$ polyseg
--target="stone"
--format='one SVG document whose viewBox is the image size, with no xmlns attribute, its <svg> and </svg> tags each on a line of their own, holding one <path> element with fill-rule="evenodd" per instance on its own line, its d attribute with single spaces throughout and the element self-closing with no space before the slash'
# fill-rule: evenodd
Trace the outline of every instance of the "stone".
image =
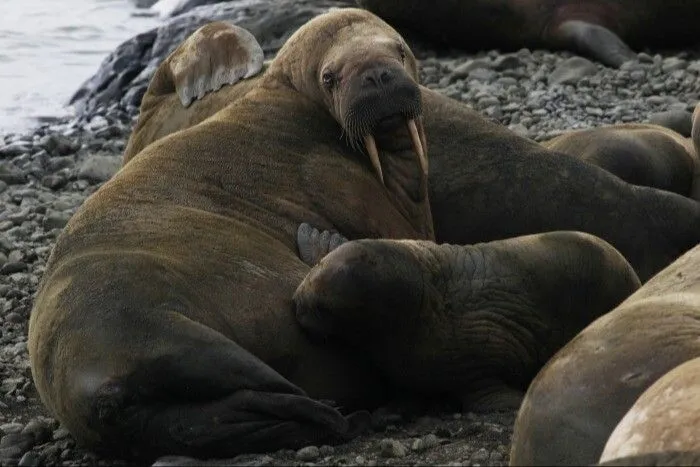
<svg viewBox="0 0 700 467">
<path fill-rule="evenodd" d="M 560 64 L 548 77 L 548 82 L 550 85 L 555 84 L 573 84 L 585 77 L 595 75 L 598 71 L 598 66 L 589 60 L 582 57 L 571 57 Z"/>
<path fill-rule="evenodd" d="M 316 460 L 320 455 L 320 451 L 318 447 L 314 446 L 308 446 L 298 450 L 296 453 L 296 458 L 304 462 L 311 462 Z"/>
<path fill-rule="evenodd" d="M 402 443 L 398 441 L 393 439 L 388 438 L 381 440 L 379 447 L 381 456 L 389 458 L 400 458 L 405 457 L 407 453 L 407 449 Z"/>
<path fill-rule="evenodd" d="M 87 158 L 80 166 L 78 170 L 78 177 L 94 182 L 102 182 L 110 179 L 113 174 L 117 172 L 122 162 L 120 157 L 100 155 L 94 155 Z"/>
<path fill-rule="evenodd" d="M 685 110 L 677 109 L 658 112 L 656 112 L 649 115 L 649 122 L 655 124 L 660 125 L 675 131 L 686 137 L 690 137 L 692 129 L 692 113 Z"/>
</svg>

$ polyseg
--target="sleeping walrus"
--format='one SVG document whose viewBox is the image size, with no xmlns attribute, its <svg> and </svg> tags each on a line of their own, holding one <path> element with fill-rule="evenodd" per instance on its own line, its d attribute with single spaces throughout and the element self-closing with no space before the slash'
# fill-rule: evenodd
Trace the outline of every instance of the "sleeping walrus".
<svg viewBox="0 0 700 467">
<path fill-rule="evenodd" d="M 383 239 L 348 242 L 322 260 L 317 271 L 340 265 L 340 271 L 363 273 L 364 268 L 383 264 L 389 271 L 374 270 L 377 305 L 392 303 L 391 287 L 403 287 L 414 294 L 423 287 L 445 286 L 409 321 L 418 329 L 448 313 L 463 313 L 461 325 L 450 327 L 465 340 L 482 339 L 480 315 L 493 317 L 491 332 L 521 355 L 492 353 L 482 367 L 467 369 L 471 386 L 428 388 L 467 397 L 470 404 L 511 402 L 512 388 L 521 389 L 544 360 L 582 326 L 618 303 L 639 285 L 638 277 L 618 251 L 600 239 L 581 233 L 557 232 L 504 241 L 497 245 L 453 248 L 435 245 L 427 190 L 428 164 L 424 117 L 425 98 L 436 100 L 418 87 L 416 60 L 401 36 L 370 12 L 351 9 L 332 12 L 312 20 L 294 35 L 258 79 L 248 81 L 234 99 L 210 117 L 126 155 L 123 169 L 86 201 L 62 233 L 48 263 L 30 320 L 29 345 L 34 380 L 44 403 L 78 440 L 97 449 L 147 458 L 163 454 L 215 457 L 346 439 L 364 424 L 362 412 L 343 415 L 329 399 L 349 409 L 371 407 L 396 386 L 416 387 L 411 381 L 396 379 L 376 363 L 376 354 L 313 336 L 296 291 L 311 269 L 297 255 L 297 245 L 321 244 L 326 251 L 338 243 L 333 235 L 299 232 L 298 226 L 308 220 L 322 229 L 340 231 L 352 239 Z M 172 99 L 195 108 L 209 90 L 245 77 L 261 66 L 257 49 L 241 31 L 218 22 L 194 34 L 158 70 L 145 97 L 141 126 L 163 120 Z M 469 284 L 482 289 L 477 302 L 467 293 L 445 308 L 453 288 Z M 519 379 L 499 381 L 504 366 L 523 361 Z M 370 248 L 357 267 L 345 261 L 344 253 Z M 542 253 L 548 254 L 547 269 L 528 265 Z M 409 338 L 397 342 L 395 353 L 413 344 Z M 485 264 L 466 253 L 488 252 Z M 404 268 L 412 270 L 410 276 L 395 275 Z M 468 346 L 462 359 L 476 356 Z M 542 339 L 528 338 L 533 328 Z M 499 273 L 511 270 L 508 281 Z"/>
</svg>

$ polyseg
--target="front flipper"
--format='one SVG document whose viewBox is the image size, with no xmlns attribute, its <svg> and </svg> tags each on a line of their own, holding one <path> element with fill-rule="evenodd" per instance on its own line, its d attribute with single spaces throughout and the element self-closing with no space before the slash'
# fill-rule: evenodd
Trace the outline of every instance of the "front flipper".
<svg viewBox="0 0 700 467">
<path fill-rule="evenodd" d="M 230 85 L 255 75 L 262 69 L 264 56 L 262 49 L 253 35 L 245 29 L 226 22 L 212 22 L 202 27 L 189 36 L 168 59 L 169 67 L 176 90 L 182 104 L 186 107 L 194 100 L 203 98 L 207 93 L 216 91 L 226 84 Z"/>
<path fill-rule="evenodd" d="M 560 24 L 550 33 L 550 37 L 562 48 L 573 50 L 591 57 L 608 66 L 618 68 L 626 61 L 635 60 L 637 56 L 618 35 L 603 26 L 577 20 L 570 20 Z"/>
<path fill-rule="evenodd" d="M 326 255 L 342 244 L 348 241 L 345 237 L 336 232 L 332 232 L 327 230 L 321 232 L 307 223 L 302 223 L 299 227 L 297 233 L 297 243 L 300 259 L 310 266 L 314 266 Z"/>
</svg>

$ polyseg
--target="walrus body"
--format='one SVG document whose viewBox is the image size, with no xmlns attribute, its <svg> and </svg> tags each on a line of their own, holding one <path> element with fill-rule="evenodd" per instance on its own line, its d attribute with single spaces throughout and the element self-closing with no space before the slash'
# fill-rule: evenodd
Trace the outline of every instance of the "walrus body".
<svg viewBox="0 0 700 467">
<path fill-rule="evenodd" d="M 680 365 L 667 373 L 642 394 L 616 427 L 607 442 L 599 462 L 605 462 L 622 457 L 638 456 L 670 451 L 700 452 L 700 440 L 697 435 L 700 424 L 700 358 L 696 358 Z"/>
<path fill-rule="evenodd" d="M 693 435 L 684 439 L 680 435 L 684 429 L 694 429 L 696 425 L 685 425 L 685 421 L 697 421 L 696 375 L 687 367 L 677 367 L 686 361 L 700 357 L 700 247 L 695 247 L 650 280 L 615 309 L 592 323 L 555 355 L 539 373 L 527 392 L 516 421 L 511 456 L 511 465 L 587 465 L 598 461 L 608 440 L 616 426 L 624 433 L 625 426 L 634 429 L 635 409 L 630 410 L 637 403 L 636 415 L 638 424 L 635 439 L 628 439 L 628 444 L 615 453 L 621 457 L 648 454 L 652 451 L 686 451 L 698 447 Z M 628 419 L 621 426 L 617 426 L 629 410 Z M 646 390 L 659 379 L 657 388 Z M 664 417 L 655 416 L 661 411 L 666 412 Z M 654 426 L 658 423 L 658 431 L 654 433 Z M 683 406 L 688 403 L 688 412 Z"/>
<path fill-rule="evenodd" d="M 415 138 L 409 138 L 402 119 L 415 117 L 417 92 L 415 63 L 391 28 L 367 12 L 355 10 L 338 19 L 334 14 L 317 18 L 291 38 L 255 89 L 199 125 L 163 138 L 131 158 L 113 178 L 88 199 L 67 225 L 51 254 L 30 320 L 29 347 L 34 381 L 44 403 L 81 443 L 122 456 L 133 455 L 146 459 L 165 454 L 216 457 L 345 438 L 352 431 L 353 419 L 346 419 L 334 407 L 310 398 L 330 399 L 347 407 L 372 404 L 382 397 L 384 384 L 371 365 L 337 347 L 311 343 L 295 320 L 291 298 L 309 268 L 298 258 L 295 241 L 298 224 L 309 220 L 324 228 L 338 228 L 355 237 L 433 238 L 424 169 L 415 161 Z M 326 107 L 329 94 L 318 86 L 316 66 L 324 65 L 330 56 L 337 65 L 347 66 L 345 94 L 333 94 L 336 104 L 357 112 L 356 103 L 373 106 L 377 119 L 389 113 L 375 134 L 365 133 L 384 160 L 381 179 L 363 154 L 339 137 L 347 123 Z M 305 45 L 322 37 L 326 48 L 309 57 Z M 392 74 L 392 83 L 367 79 Z M 371 120 L 364 120 L 365 131 L 375 131 Z"/>
<path fill-rule="evenodd" d="M 542 143 L 548 149 L 568 154 L 600 167 L 631 184 L 657 188 L 670 191 L 688 197 L 694 194 L 695 179 L 699 161 L 693 141 L 672 130 L 657 125 L 645 124 L 624 124 L 569 132 Z"/>
<path fill-rule="evenodd" d="M 566 49 L 590 56 L 609 66 L 619 67 L 623 62 L 637 58 L 632 49 L 639 50 L 650 47 L 683 47 L 698 43 L 695 31 L 695 20 L 700 14 L 700 4 L 692 1 L 634 0 L 443 0 L 434 3 L 421 0 L 358 0 L 358 4 L 373 12 L 404 33 L 411 32 L 450 47 L 469 50 L 498 49 L 505 51 L 513 51 L 524 48 Z"/>
<path fill-rule="evenodd" d="M 413 240 L 360 240 L 342 245 L 323 258 L 308 274 L 295 293 L 296 314 L 301 325 L 316 339 L 342 342 L 372 360 L 395 385 L 426 394 L 441 393 L 461 401 L 464 410 L 517 409 L 531 380 L 548 359 L 586 325 L 618 304 L 638 288 L 639 280 L 629 264 L 617 250 L 597 237 L 579 232 L 549 232 L 473 245 L 461 246 Z"/>
</svg>

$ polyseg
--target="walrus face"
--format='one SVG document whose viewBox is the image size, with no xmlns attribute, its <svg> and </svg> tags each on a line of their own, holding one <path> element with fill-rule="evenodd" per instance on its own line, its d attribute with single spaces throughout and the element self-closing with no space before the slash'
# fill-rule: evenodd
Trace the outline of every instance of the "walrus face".
<svg viewBox="0 0 700 467">
<path fill-rule="evenodd" d="M 363 28 L 350 28 L 342 34 L 343 38 L 328 50 L 320 64 L 317 78 L 329 108 L 341 127 L 351 147 L 364 147 L 380 180 L 385 183 L 383 165 L 389 166 L 388 153 L 399 154 L 404 151 L 413 151 L 414 160 L 420 170 L 418 178 L 427 177 L 428 167 L 424 132 L 421 117 L 421 95 L 417 80 L 417 68 L 415 58 L 401 37 L 381 26 L 363 24 Z M 380 159 L 380 152 L 387 155 Z M 394 170 L 406 173 L 405 169 Z"/>
<path fill-rule="evenodd" d="M 327 109 L 339 125 L 349 145 L 354 148 L 364 148 L 379 179 L 389 189 L 407 194 L 412 202 L 422 202 L 426 200 L 428 166 L 426 142 L 421 117 L 421 93 L 418 83 L 417 62 L 409 47 L 398 33 L 381 19 L 371 13 L 361 9 L 343 8 L 318 16 L 299 29 L 279 52 L 270 69 L 271 77 L 277 73 L 296 90 Z"/>
</svg>

